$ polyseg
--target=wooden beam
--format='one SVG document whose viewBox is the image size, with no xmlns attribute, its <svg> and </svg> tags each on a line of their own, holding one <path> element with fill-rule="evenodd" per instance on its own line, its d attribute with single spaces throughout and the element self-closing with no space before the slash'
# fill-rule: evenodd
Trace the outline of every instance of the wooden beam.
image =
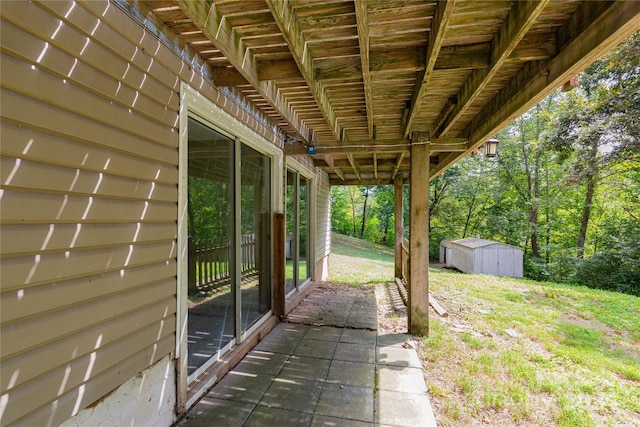
<svg viewBox="0 0 640 427">
<path fill-rule="evenodd" d="M 338 185 L 351 186 L 355 185 L 359 186 L 364 185 L 393 185 L 394 179 L 391 178 L 390 174 L 383 174 L 381 173 L 378 179 L 363 177 L 362 179 L 358 180 L 356 176 L 352 174 L 352 176 L 346 175 L 344 180 L 339 180 L 335 179 L 330 176 L 329 181 L 330 185 Z M 403 179 L 407 179 L 404 176 Z"/>
<path fill-rule="evenodd" d="M 373 160 L 374 174 L 374 178 L 377 179 L 378 177 L 378 166 L 377 155 L 374 151 L 373 156 Z"/>
<path fill-rule="evenodd" d="M 286 59 L 282 60 L 274 60 L 258 61 L 257 65 L 258 75 L 258 79 L 261 81 L 279 81 L 300 80 L 303 78 L 297 65 L 293 59 Z"/>
<path fill-rule="evenodd" d="M 394 272 L 394 277 L 402 277 L 402 246 L 404 234 L 403 213 L 403 189 L 404 179 L 397 175 L 394 179 L 394 228 L 395 234 L 394 247 L 395 251 Z"/>
<path fill-rule="evenodd" d="M 443 123 L 440 129 L 434 127 L 435 136 L 446 134 L 452 127 L 456 121 L 460 119 L 499 71 L 522 39 L 533 25 L 550 0 L 528 0 L 515 2 L 495 36 L 491 45 L 490 58 L 490 64 L 488 69 L 476 69 L 466 81 L 458 95 L 458 101 L 452 112 Z"/>
<path fill-rule="evenodd" d="M 381 51 L 374 51 L 370 52 L 370 70 L 372 75 L 378 75 L 391 74 L 401 72 L 420 72 L 425 70 L 425 47 L 417 47 L 415 48 L 400 49 L 389 51 L 385 50 Z M 489 52 L 490 46 L 487 42 L 482 44 L 472 45 L 455 46 L 441 47 L 439 56 L 434 66 L 434 70 L 464 69 L 487 68 L 489 65 Z"/>
<path fill-rule="evenodd" d="M 374 139 L 373 126 L 373 112 L 372 93 L 370 67 L 369 48 L 368 12 L 367 0 L 358 0 L 354 2 L 359 42 L 361 65 L 364 90 L 369 137 Z"/>
<path fill-rule="evenodd" d="M 561 29 L 558 35 L 558 39 L 568 40 L 556 56 L 526 68 L 516 76 L 511 81 L 478 116 L 478 120 L 473 122 L 469 128 L 469 150 L 464 153 L 452 153 L 443 158 L 431 174 L 431 178 L 436 176 L 458 161 L 472 150 L 478 147 L 514 119 L 523 114 L 559 87 L 573 75 L 577 74 L 623 40 L 640 27 L 640 2 L 630 2 L 621 0 L 607 5 L 606 9 L 602 10 L 603 5 L 599 2 L 586 2 L 581 5 L 584 10 L 575 12 L 575 21 L 566 26 L 574 29 L 568 34 L 563 34 Z"/>
<path fill-rule="evenodd" d="M 219 87 L 228 87 L 249 85 L 250 84 L 244 76 L 234 68 L 230 67 L 218 67 L 212 69 L 213 79 L 215 85 Z"/>
<path fill-rule="evenodd" d="M 338 154 L 361 153 L 366 152 L 370 153 L 409 152 L 410 141 L 405 138 L 400 140 L 357 140 L 347 143 L 339 143 L 320 145 L 316 145 L 316 155 L 327 154 Z M 468 142 L 468 138 L 427 138 L 424 142 L 430 142 L 432 147 L 432 151 L 460 151 Z M 294 155 L 307 154 L 307 147 L 303 144 L 297 144 L 286 144 L 284 150 L 286 155 Z"/>
<path fill-rule="evenodd" d="M 343 56 L 345 57 L 333 58 L 333 57 L 317 59 L 313 61 L 313 76 L 316 81 L 323 82 L 341 80 L 359 80 L 362 73 L 361 59 L 356 56 Z"/>
<path fill-rule="evenodd" d="M 434 70 L 437 59 L 444 40 L 447 26 L 453 15 L 455 0 L 443 0 L 438 2 L 437 1 L 434 19 L 433 19 L 429 35 L 426 53 L 426 57 L 425 70 L 415 85 L 411 101 L 410 108 L 403 132 L 404 138 L 407 138 L 411 131 L 411 127 L 423 102 L 429 81 Z"/>
<path fill-rule="evenodd" d="M 343 181 L 345 180 L 345 178 L 344 174 L 340 168 L 335 168 L 334 171 L 339 178 Z"/>
<path fill-rule="evenodd" d="M 207 37 L 227 59 L 289 125 L 304 142 L 312 143 L 312 133 L 306 124 L 296 112 L 288 104 L 282 94 L 278 92 L 276 86 L 267 82 L 260 82 L 257 70 L 257 62 L 252 53 L 235 32 L 230 23 L 218 9 L 215 4 L 205 0 L 175 0 L 177 4 L 199 30 L 203 32 Z"/>
<path fill-rule="evenodd" d="M 304 79 L 308 85 L 314 98 L 331 130 L 333 135 L 336 140 L 343 140 L 343 136 L 342 129 L 333 110 L 323 85 L 314 78 L 313 59 L 307 47 L 306 41 L 299 22 L 288 2 L 280 0 L 265 0 L 283 36 Z"/>
<path fill-rule="evenodd" d="M 396 160 L 396 165 L 392 173 L 392 179 L 395 179 L 397 175 L 398 171 L 402 164 L 402 162 L 406 153 L 404 152 L 402 152 L 398 154 Z"/>
<path fill-rule="evenodd" d="M 348 154 L 347 158 L 354 172 L 358 179 L 359 181 L 361 178 L 360 171 L 359 169 L 356 161 L 353 154 Z"/>
<path fill-rule="evenodd" d="M 409 251 L 410 255 L 408 305 L 408 326 L 410 334 L 429 336 L 429 284 L 428 280 L 429 252 L 429 188 L 430 153 L 428 144 L 416 144 L 411 146 L 410 197 L 410 246 Z"/>
</svg>

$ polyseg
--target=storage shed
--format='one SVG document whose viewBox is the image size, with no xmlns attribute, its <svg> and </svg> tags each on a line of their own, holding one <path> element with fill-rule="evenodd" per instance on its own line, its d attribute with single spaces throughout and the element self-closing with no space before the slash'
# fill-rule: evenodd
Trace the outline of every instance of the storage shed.
<svg viewBox="0 0 640 427">
<path fill-rule="evenodd" d="M 442 240 L 440 247 L 441 261 L 450 267 L 454 267 L 466 273 L 481 274 L 519 278 L 523 277 L 523 250 L 519 248 L 499 242 L 475 238 L 467 238 L 458 240 Z"/>
</svg>

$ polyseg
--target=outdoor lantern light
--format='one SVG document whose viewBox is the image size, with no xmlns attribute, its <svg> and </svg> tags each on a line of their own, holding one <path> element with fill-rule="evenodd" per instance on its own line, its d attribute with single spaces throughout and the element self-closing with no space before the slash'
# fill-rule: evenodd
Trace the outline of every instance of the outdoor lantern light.
<svg viewBox="0 0 640 427">
<path fill-rule="evenodd" d="M 497 153 L 497 147 L 499 143 L 499 140 L 493 138 L 486 141 L 485 146 L 485 153 L 484 153 L 486 157 L 491 158 L 496 157 Z"/>
</svg>

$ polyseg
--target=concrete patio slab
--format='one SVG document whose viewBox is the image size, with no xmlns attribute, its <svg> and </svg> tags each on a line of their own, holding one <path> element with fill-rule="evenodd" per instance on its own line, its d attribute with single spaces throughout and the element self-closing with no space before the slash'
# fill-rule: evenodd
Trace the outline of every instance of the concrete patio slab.
<svg viewBox="0 0 640 427">
<path fill-rule="evenodd" d="M 366 363 L 375 363 L 375 347 L 372 345 L 339 342 L 337 346 L 334 357 L 333 359 Z"/>
<path fill-rule="evenodd" d="M 274 377 L 269 375 L 245 373 L 236 371 L 232 371 L 227 374 L 207 396 L 215 398 L 257 404 L 262 398 L 265 392 L 269 388 Z"/>
<path fill-rule="evenodd" d="M 380 390 L 399 391 L 410 391 L 413 393 L 427 393 L 425 382 L 423 376 L 422 369 L 418 368 L 396 367 L 398 366 L 378 366 L 378 386 Z"/>
<path fill-rule="evenodd" d="M 357 386 L 361 387 L 374 388 L 375 382 L 375 370 L 372 364 L 337 360 L 333 360 L 327 377 L 327 382 L 332 384 Z"/>
<path fill-rule="evenodd" d="M 332 359 L 336 350 L 337 342 L 326 341 L 307 339 L 303 339 L 295 349 L 293 354 L 297 356 L 304 356 L 328 359 Z"/>
<path fill-rule="evenodd" d="M 356 329 L 342 329 L 342 333 L 340 337 L 339 342 L 360 344 L 370 344 L 375 345 L 377 340 L 377 335 L 376 331 L 372 330 Z"/>
<path fill-rule="evenodd" d="M 311 293 L 312 301 L 293 311 L 289 318 L 295 318 L 296 324 L 280 323 L 198 403 L 178 425 L 182 427 L 202 426 L 355 427 L 372 426 L 393 427 L 436 426 L 423 378 L 421 364 L 414 349 L 411 336 L 404 334 L 380 334 L 368 328 L 376 312 L 375 300 L 332 294 L 331 298 Z M 340 324 L 355 325 L 362 321 L 365 325 L 358 329 L 335 327 Z M 317 321 L 330 321 L 331 326 L 319 326 Z"/>
<path fill-rule="evenodd" d="M 255 404 L 236 401 L 224 400 L 207 397 L 204 397 L 189 413 L 178 425 L 180 426 L 199 427 L 209 427 L 215 425 L 223 425 L 231 427 L 242 427 L 256 406 Z"/>
<path fill-rule="evenodd" d="M 311 424 L 312 414 L 308 413 L 291 411 L 277 408 L 270 408 L 262 406 L 258 406 L 244 425 L 246 427 L 284 426 L 307 426 Z M 210 426 L 222 426 L 225 424 L 212 424 Z"/>
<path fill-rule="evenodd" d="M 286 354 L 255 350 L 248 353 L 245 357 L 235 368 L 236 371 L 246 373 L 253 373 L 266 374 L 275 376 L 280 372 L 289 356 Z"/>
<path fill-rule="evenodd" d="M 287 354 L 291 354 L 298 345 L 302 338 L 294 336 L 273 337 L 269 335 L 269 336 L 260 342 L 255 348 L 255 350 L 278 353 Z"/>
<path fill-rule="evenodd" d="M 291 355 L 283 367 L 280 373 L 281 377 L 315 381 L 323 381 L 326 379 L 332 360 L 309 357 L 304 357 Z"/>
<path fill-rule="evenodd" d="M 376 362 L 380 365 L 388 365 L 400 367 L 421 368 L 421 363 L 414 349 L 407 349 L 400 347 L 376 347 Z"/>
<path fill-rule="evenodd" d="M 366 422 L 326 416 L 314 415 L 312 422 L 310 427 L 372 427 L 375 425 L 372 423 Z"/>
<path fill-rule="evenodd" d="M 305 339 L 309 339 L 327 341 L 337 342 L 340 338 L 342 334 L 342 328 L 319 327 L 310 327 L 304 337 Z"/>
<path fill-rule="evenodd" d="M 313 413 L 319 398 L 323 385 L 321 382 L 287 378 L 275 378 L 273 382 L 260 401 L 258 405 L 274 408 L 286 409 L 290 411 Z"/>
<path fill-rule="evenodd" d="M 379 390 L 376 397 L 376 424 L 401 427 L 411 426 L 420 427 L 436 427 L 435 418 L 427 394 L 420 394 L 383 390 Z"/>
<path fill-rule="evenodd" d="M 413 340 L 412 336 L 408 334 L 379 334 L 377 337 L 377 345 L 381 347 L 402 347 L 407 341 L 412 342 Z"/>
<path fill-rule="evenodd" d="M 374 403 L 373 388 L 351 386 L 332 384 L 325 384 L 315 411 L 316 414 L 361 421 L 374 422 Z"/>
</svg>

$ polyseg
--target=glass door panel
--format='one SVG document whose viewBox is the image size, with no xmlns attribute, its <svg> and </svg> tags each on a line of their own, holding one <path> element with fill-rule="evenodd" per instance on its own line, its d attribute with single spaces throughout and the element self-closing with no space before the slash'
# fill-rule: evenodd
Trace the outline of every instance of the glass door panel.
<svg viewBox="0 0 640 427">
<path fill-rule="evenodd" d="M 308 231 L 309 215 L 309 208 L 308 197 L 310 193 L 309 190 L 309 180 L 301 175 L 299 178 L 299 210 L 298 208 L 299 216 L 298 226 L 299 228 L 299 239 L 298 244 L 299 248 L 298 265 L 298 284 L 304 283 L 309 277 L 308 259 L 309 249 Z"/>
<path fill-rule="evenodd" d="M 285 269 L 285 293 L 287 294 L 296 288 L 296 274 L 297 270 L 293 267 L 296 263 L 297 245 L 295 221 L 296 215 L 296 204 L 297 206 L 296 194 L 297 174 L 287 169 L 286 200 L 286 217 L 285 256 L 286 260 Z"/>
<path fill-rule="evenodd" d="M 268 157 L 242 143 L 241 150 L 241 189 L 240 193 L 241 201 L 241 249 L 240 253 L 241 271 L 241 322 L 242 332 L 246 331 L 271 309 L 272 272 L 270 255 L 272 251 L 271 234 L 271 161 Z"/>
<path fill-rule="evenodd" d="M 189 117 L 188 126 L 188 267 L 188 372 L 190 376 L 212 358 L 217 356 L 222 348 L 231 343 L 234 337 L 235 320 L 234 311 L 235 292 L 233 270 L 230 266 L 233 243 L 232 233 L 233 227 L 232 204 L 233 186 L 233 163 L 234 141 L 199 122 Z"/>
</svg>

